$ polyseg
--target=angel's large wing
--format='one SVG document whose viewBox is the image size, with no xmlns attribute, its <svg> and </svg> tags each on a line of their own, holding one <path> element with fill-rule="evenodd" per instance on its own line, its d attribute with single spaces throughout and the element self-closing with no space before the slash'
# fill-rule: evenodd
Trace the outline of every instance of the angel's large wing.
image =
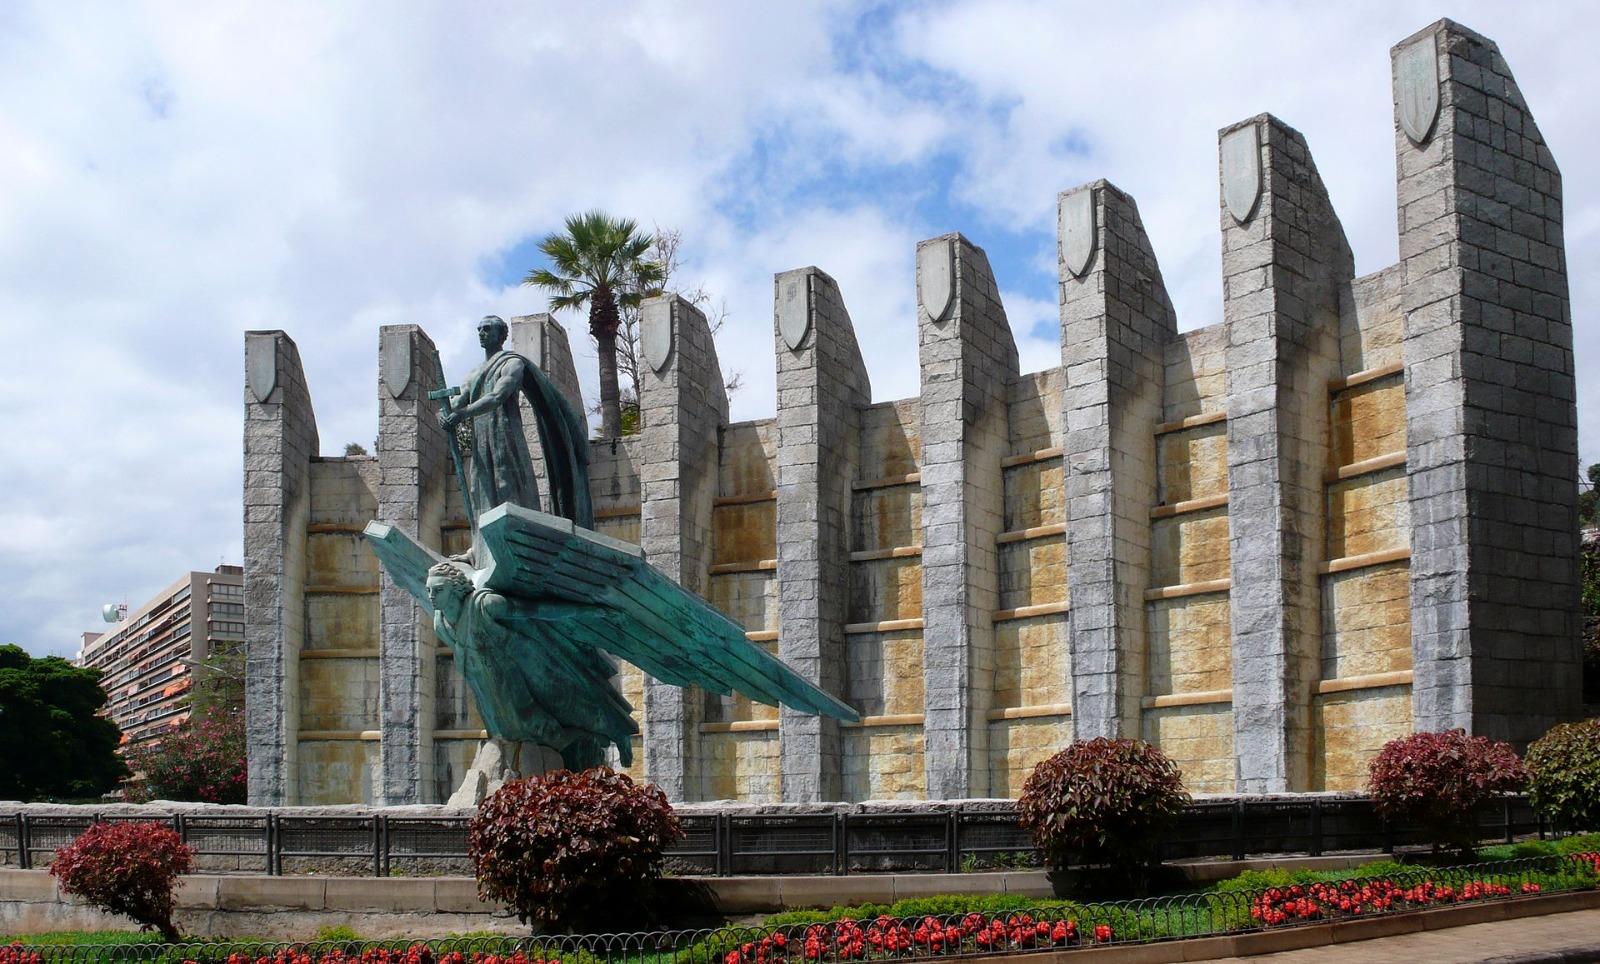
<svg viewBox="0 0 1600 964">
<path fill-rule="evenodd" d="M 556 599 L 602 607 L 606 630 L 587 642 L 635 665 L 660 681 L 679 686 L 695 685 L 724 696 L 735 690 L 758 702 L 851 721 L 860 719 L 855 710 L 809 683 L 781 661 L 749 642 L 742 628 L 698 596 L 686 590 L 647 564 L 640 548 L 573 525 L 569 520 L 505 503 L 480 517 L 480 534 L 493 560 L 479 584 L 510 596 Z"/>
<path fill-rule="evenodd" d="M 431 618 L 434 612 L 426 588 L 427 573 L 432 566 L 446 561 L 444 557 L 416 541 L 397 528 L 382 522 L 372 521 L 366 527 L 364 533 L 383 567 L 400 587 L 406 590 Z"/>
</svg>

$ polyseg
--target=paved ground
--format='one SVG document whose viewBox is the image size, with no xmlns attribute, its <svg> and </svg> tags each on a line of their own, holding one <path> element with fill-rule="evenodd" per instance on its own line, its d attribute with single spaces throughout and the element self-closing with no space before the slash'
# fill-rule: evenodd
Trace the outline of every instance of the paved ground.
<svg viewBox="0 0 1600 964">
<path fill-rule="evenodd" d="M 1600 909 L 1595 909 L 1421 932 L 1352 943 L 1224 960 L 1253 962 L 1260 964 L 1283 962 L 1334 962 L 1368 962 L 1397 961 L 1406 964 L 1459 964 L 1463 962 L 1495 962 L 1499 964 L 1526 962 L 1600 962 Z"/>
</svg>

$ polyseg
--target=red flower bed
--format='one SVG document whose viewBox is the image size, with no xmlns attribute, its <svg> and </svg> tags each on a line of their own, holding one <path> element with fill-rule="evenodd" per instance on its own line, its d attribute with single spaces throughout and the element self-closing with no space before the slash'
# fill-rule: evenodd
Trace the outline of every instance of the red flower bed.
<svg viewBox="0 0 1600 964">
<path fill-rule="evenodd" d="M 454 951 L 440 953 L 423 944 L 414 944 L 407 948 L 370 948 L 354 953 L 339 950 L 284 949 L 270 955 L 229 954 L 225 964 L 560 964 L 559 960 L 528 955 L 520 950 L 507 955 L 477 951 L 469 953 Z M 184 964 L 196 964 L 191 960 Z"/>
<path fill-rule="evenodd" d="M 1335 883 L 1317 883 L 1270 889 L 1252 902 L 1251 918 L 1267 926 L 1350 915 L 1360 915 L 1412 909 L 1522 894 L 1538 894 L 1542 888 L 1537 883 L 1524 883 L 1514 890 L 1511 886 L 1476 880 L 1457 887 L 1437 884 L 1430 880 L 1406 888 L 1386 878 L 1368 881 L 1347 880 Z"/>
<path fill-rule="evenodd" d="M 883 916 L 864 924 L 848 918 L 829 924 L 812 924 L 795 938 L 781 931 L 742 945 L 724 955 L 724 964 L 775 964 L 797 956 L 806 961 L 833 960 L 863 960 L 893 955 L 915 956 L 1070 946 L 1082 942 L 1078 924 L 1072 920 L 1038 920 L 1026 913 L 993 916 L 970 913 L 956 920 L 925 916 L 920 922 Z M 1114 934 L 1107 924 L 1094 927 L 1091 940 L 1096 943 L 1110 943 Z"/>
</svg>

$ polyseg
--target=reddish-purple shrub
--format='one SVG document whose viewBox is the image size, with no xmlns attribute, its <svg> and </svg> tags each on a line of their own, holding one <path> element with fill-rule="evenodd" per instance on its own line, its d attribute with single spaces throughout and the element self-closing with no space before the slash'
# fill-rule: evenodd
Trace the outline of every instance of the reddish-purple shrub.
<svg viewBox="0 0 1600 964">
<path fill-rule="evenodd" d="M 191 718 L 178 730 L 161 738 L 158 743 L 130 750 L 126 756 L 130 769 L 143 776 L 143 780 L 129 784 L 126 789 L 129 800 L 140 802 L 156 799 L 231 804 L 247 803 L 247 748 L 242 710 L 234 708 L 198 718 Z"/>
<path fill-rule="evenodd" d="M 78 896 L 107 911 L 131 917 L 145 929 L 157 929 L 169 943 L 181 939 L 172 922 L 176 877 L 192 870 L 193 852 L 172 828 L 153 822 L 94 823 L 72 843 L 58 850 L 49 870 L 65 894 Z"/>
<path fill-rule="evenodd" d="M 1470 736 L 1460 729 L 1444 732 L 1422 732 L 1387 742 L 1370 764 L 1368 790 L 1379 813 L 1392 820 L 1414 822 L 1424 829 L 1436 849 L 1449 844 L 1469 858 L 1477 841 L 1477 812 L 1480 806 L 1501 794 L 1521 790 L 1529 774 L 1510 744 L 1479 736 Z"/>
<path fill-rule="evenodd" d="M 469 825 L 468 847 L 482 898 L 510 905 L 524 923 L 538 923 L 555 930 L 595 922 L 598 913 L 638 903 L 648 882 L 659 875 L 663 847 L 683 834 L 666 796 L 654 785 L 636 786 L 628 776 L 603 766 L 577 773 L 563 770 L 507 783 L 482 803 Z"/>
<path fill-rule="evenodd" d="M 1089 863 L 1102 863 L 1137 882 L 1154 857 L 1159 835 L 1189 802 L 1179 769 L 1157 747 L 1140 740 L 1099 738 L 1075 743 L 1039 764 L 1024 785 L 1018 804 L 1020 826 L 1031 831 L 1036 844 L 1054 867 L 1064 867 L 1073 856 Z"/>
</svg>

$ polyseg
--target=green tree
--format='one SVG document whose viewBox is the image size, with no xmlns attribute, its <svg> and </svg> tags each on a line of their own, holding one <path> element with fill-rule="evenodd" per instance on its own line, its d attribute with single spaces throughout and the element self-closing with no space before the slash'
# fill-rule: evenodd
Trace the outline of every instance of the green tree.
<svg viewBox="0 0 1600 964">
<path fill-rule="evenodd" d="M 1580 482 L 1578 501 L 1578 511 L 1580 528 L 1589 528 L 1600 527 L 1600 462 L 1588 466 L 1585 480 Z"/>
<path fill-rule="evenodd" d="M 114 788 L 127 772 L 116 752 L 120 738 L 117 726 L 97 713 L 108 702 L 97 670 L 77 667 L 60 657 L 33 658 L 16 645 L 0 645 L 0 799 L 84 798 L 97 796 Z"/>
<path fill-rule="evenodd" d="M 596 342 L 599 370 L 603 437 L 615 438 L 623 434 L 617 368 L 617 339 L 622 309 L 636 307 L 646 294 L 660 284 L 664 275 L 659 264 L 647 258 L 655 239 L 638 231 L 637 223 L 630 219 L 616 219 L 598 210 L 567 217 L 564 233 L 550 234 L 538 245 L 552 267 L 530 270 L 523 283 L 549 291 L 551 311 L 588 307 L 590 331 Z"/>
</svg>

